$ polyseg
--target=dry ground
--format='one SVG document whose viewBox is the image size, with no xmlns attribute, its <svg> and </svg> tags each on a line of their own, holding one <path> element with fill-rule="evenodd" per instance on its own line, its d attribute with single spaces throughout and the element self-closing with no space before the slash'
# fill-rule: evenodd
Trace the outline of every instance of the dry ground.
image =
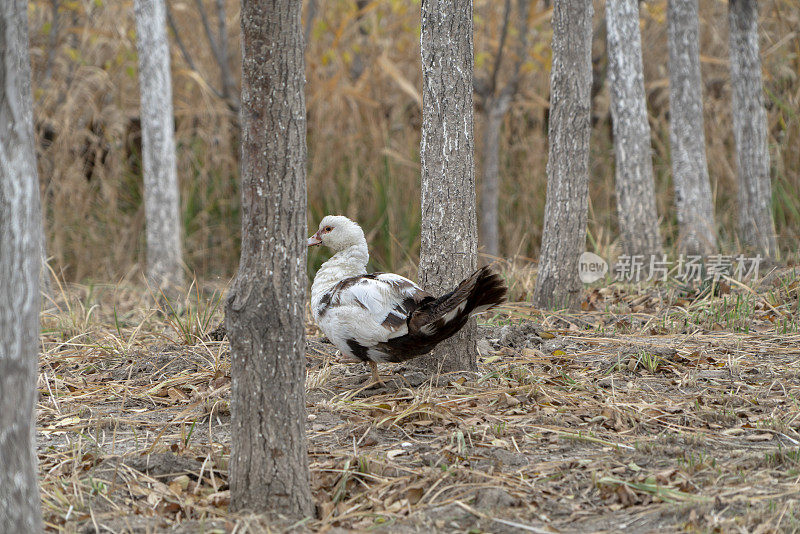
<svg viewBox="0 0 800 534">
<path fill-rule="evenodd" d="M 441 378 L 435 386 L 411 369 L 382 368 L 388 387 L 365 389 L 366 367 L 339 361 L 334 349 L 310 325 L 307 367 L 308 437 L 313 491 L 319 515 L 293 527 L 299 531 L 456 532 L 664 532 L 800 532 L 800 334 L 798 326 L 798 282 L 793 272 L 781 272 L 749 286 L 684 287 L 676 284 L 646 288 L 612 287 L 588 292 L 583 314 L 545 314 L 524 303 L 505 306 L 481 328 L 479 371 L 475 374 Z M 135 288 L 73 287 L 56 291 L 45 315 L 37 433 L 45 519 L 49 530 L 89 532 L 242 532 L 283 531 L 293 526 L 280 520 L 228 514 L 227 463 L 229 453 L 230 389 L 228 344 L 208 336 L 220 316 L 219 295 L 195 291 L 183 303 L 154 305 L 152 297 Z"/>
</svg>

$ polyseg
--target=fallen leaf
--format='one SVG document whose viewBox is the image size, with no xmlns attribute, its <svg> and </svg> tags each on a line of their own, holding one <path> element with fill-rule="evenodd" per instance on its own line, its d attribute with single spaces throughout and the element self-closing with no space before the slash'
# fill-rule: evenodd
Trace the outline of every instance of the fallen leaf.
<svg viewBox="0 0 800 534">
<path fill-rule="evenodd" d="M 425 492 L 425 488 L 418 486 L 411 486 L 406 491 L 406 497 L 408 501 L 411 505 L 415 505 L 420 501 L 423 496 Z"/>
<path fill-rule="evenodd" d="M 207 496 L 207 501 L 213 506 L 221 507 L 228 506 L 230 502 L 230 490 L 225 490 L 219 492 L 213 493 Z"/>
<path fill-rule="evenodd" d="M 182 491 L 185 491 L 189 485 L 190 479 L 187 475 L 180 475 L 172 480 L 169 484 L 169 487 L 175 494 L 180 495 Z"/>
</svg>

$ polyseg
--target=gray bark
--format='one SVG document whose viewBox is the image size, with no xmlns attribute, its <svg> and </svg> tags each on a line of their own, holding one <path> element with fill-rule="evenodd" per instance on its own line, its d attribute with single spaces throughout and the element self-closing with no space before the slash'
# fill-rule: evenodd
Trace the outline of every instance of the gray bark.
<svg viewBox="0 0 800 534">
<path fill-rule="evenodd" d="M 767 141 L 767 131 L 766 114 L 763 103 L 763 93 L 757 29 L 758 13 L 756 0 L 730 0 L 729 5 L 731 82 L 732 86 L 732 109 L 738 168 L 738 182 L 739 226 L 740 236 L 745 245 L 766 256 L 774 256 L 778 253 L 771 207 L 772 194 L 770 176 L 770 162 Z"/>
<path fill-rule="evenodd" d="M 623 252 L 630 255 L 660 255 L 662 250 L 655 199 L 649 126 L 646 106 L 642 62 L 639 14 L 637 0 L 607 0 L 606 5 L 606 17 L 609 65 L 608 74 L 611 93 L 611 106 L 616 164 L 616 190 L 620 232 Z"/>
<path fill-rule="evenodd" d="M 455 0 L 424 0 L 421 10 L 421 48 L 423 79 L 423 117 L 421 146 L 422 192 L 421 248 L 419 278 L 423 288 L 438 296 L 448 291 L 474 271 L 477 264 L 477 228 L 475 199 L 473 117 L 473 41 L 472 2 Z M 476 369 L 476 324 L 473 318 L 460 332 L 442 344 L 431 354 L 415 360 L 415 364 L 432 373 L 440 369 L 444 372 Z"/>
<path fill-rule="evenodd" d="M 670 130 L 671 158 L 679 232 L 678 248 L 681 253 L 707 255 L 716 252 L 716 244 L 713 206 L 706 159 L 703 119 L 702 84 L 699 53 L 698 0 L 668 0 L 668 32 L 670 95 Z"/>
<path fill-rule="evenodd" d="M 592 72 L 591 58 L 593 6 L 591 0 L 566 0 L 555 3 L 552 21 L 553 30 L 549 135 L 548 181 L 541 254 L 533 301 L 535 306 L 542 308 L 573 308 L 578 306 L 582 287 L 579 277 L 578 261 L 585 247 L 588 201 L 589 151 Z"/>
<path fill-rule="evenodd" d="M 141 118 L 147 253 L 147 276 L 149 283 L 161 288 L 179 288 L 183 283 L 180 207 L 177 178 L 169 50 L 166 34 L 165 0 L 135 0 L 135 10 L 141 103 Z"/>
<path fill-rule="evenodd" d="M 231 344 L 232 364 L 232 445 L 230 465 L 231 503 L 232 510 L 274 511 L 293 517 L 309 516 L 312 512 L 305 428 L 306 415 L 304 394 L 305 364 L 306 234 L 306 124 L 303 32 L 300 20 L 301 1 L 263 3 L 258 0 L 243 0 L 241 12 L 243 59 L 242 108 L 242 252 L 238 274 L 226 304 L 226 327 Z"/>
<path fill-rule="evenodd" d="M 39 345 L 39 331 L 41 248 L 41 222 L 39 189 L 34 150 L 31 75 L 28 43 L 27 2 L 23 0 L 5 0 L 0 7 L 0 140 L 0 276 L 0 529 L 4 532 L 40 532 L 42 528 L 34 438 L 36 392 L 35 388 Z"/>
</svg>

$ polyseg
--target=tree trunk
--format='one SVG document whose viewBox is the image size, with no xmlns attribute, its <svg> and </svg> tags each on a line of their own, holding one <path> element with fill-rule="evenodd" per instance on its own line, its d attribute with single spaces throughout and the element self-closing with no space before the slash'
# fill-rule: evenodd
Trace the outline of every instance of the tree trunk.
<svg viewBox="0 0 800 534">
<path fill-rule="evenodd" d="M 716 241 L 712 199 L 706 160 L 703 118 L 702 84 L 699 55 L 698 0 L 668 0 L 668 35 L 670 90 L 670 132 L 671 156 L 679 232 L 678 248 L 681 253 L 707 255 L 716 252 Z"/>
<path fill-rule="evenodd" d="M 530 0 L 518 0 L 516 61 L 513 66 L 510 78 L 503 88 L 499 88 L 498 75 L 503 62 L 504 48 L 507 40 L 511 9 L 511 0 L 506 0 L 499 44 L 488 80 L 475 79 L 475 92 L 481 99 L 484 110 L 483 158 L 481 188 L 479 224 L 480 228 L 480 243 L 483 253 L 493 257 L 500 257 L 499 216 L 498 212 L 500 183 L 499 154 L 500 137 L 503 120 L 518 89 L 521 68 L 528 53 L 528 35 Z"/>
<path fill-rule="evenodd" d="M 608 72 L 611 91 L 611 106 L 616 164 L 616 190 L 622 248 L 625 255 L 661 255 L 662 249 L 656 208 L 651 154 L 650 131 L 647 115 L 643 75 L 638 5 L 636 0 L 607 0 L 606 13 L 609 66 Z"/>
<path fill-rule="evenodd" d="M 591 0 L 566 0 L 555 3 L 552 21 L 553 30 L 549 135 L 548 180 L 541 254 L 533 301 L 535 306 L 542 308 L 574 308 L 578 306 L 581 294 L 578 260 L 585 247 L 588 201 L 589 153 L 592 70 L 591 60 L 593 7 Z"/>
<path fill-rule="evenodd" d="M 39 188 L 34 151 L 31 76 L 28 42 L 27 2 L 22 0 L 4 0 L 0 9 L 0 151 L 0 528 L 5 532 L 40 532 L 42 528 L 34 438 L 37 367 L 39 340 L 41 245 L 41 223 Z"/>
<path fill-rule="evenodd" d="M 141 104 L 142 153 L 143 158 L 147 253 L 147 277 L 149 282 L 158 288 L 180 287 L 183 282 L 180 207 L 177 178 L 169 51 L 166 32 L 165 0 L 135 0 L 135 9 Z"/>
<path fill-rule="evenodd" d="M 766 113 L 763 104 L 763 92 L 757 28 L 758 13 L 756 0 L 729 0 L 731 82 L 732 86 L 732 109 L 738 166 L 739 231 L 744 244 L 762 254 L 771 257 L 777 255 L 777 245 L 771 207 L 772 194 L 770 176 L 770 162 L 767 141 Z"/>
<path fill-rule="evenodd" d="M 300 0 L 279 3 L 243 0 L 241 10 L 243 66 L 241 121 L 242 127 L 242 251 L 238 275 L 226 303 L 226 324 L 232 353 L 232 445 L 230 465 L 231 510 L 273 511 L 296 518 L 312 514 L 305 430 L 306 415 L 304 394 L 305 362 L 306 239 L 306 127 L 304 55 Z"/>
<path fill-rule="evenodd" d="M 480 202 L 480 234 L 483 253 L 496 258 L 499 254 L 499 219 L 498 215 L 499 195 L 499 147 L 502 122 L 510 103 L 510 98 L 502 96 L 498 98 L 488 98 L 485 104 L 485 127 L 483 139 L 483 148 L 484 152 Z"/>
<path fill-rule="evenodd" d="M 423 288 L 438 296 L 448 291 L 474 271 L 477 264 L 477 229 L 475 199 L 473 119 L 473 47 L 472 2 L 455 0 L 424 0 L 421 11 L 421 48 L 423 79 L 423 118 L 421 147 L 422 185 L 422 203 L 420 281 Z M 442 344 L 431 354 L 415 360 L 414 364 L 431 372 L 446 372 L 476 369 L 475 322 L 473 318 L 460 332 Z"/>
</svg>

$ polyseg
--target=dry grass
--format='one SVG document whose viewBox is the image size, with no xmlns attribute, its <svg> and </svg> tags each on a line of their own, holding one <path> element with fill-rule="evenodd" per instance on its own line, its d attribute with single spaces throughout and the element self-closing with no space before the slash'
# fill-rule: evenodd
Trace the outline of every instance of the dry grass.
<svg viewBox="0 0 800 534">
<path fill-rule="evenodd" d="M 800 532 L 800 329 L 796 272 L 770 274 L 761 284 L 709 291 L 673 283 L 644 288 L 611 285 L 586 292 L 586 311 L 574 314 L 543 313 L 524 303 L 509 304 L 485 321 L 478 374 L 444 378 L 434 387 L 412 369 L 390 378 L 393 369 L 383 368 L 388 388 L 364 389 L 365 368 L 339 361 L 334 349 L 309 328 L 306 428 L 317 516 L 294 528 L 322 532 L 334 528 L 403 532 L 422 530 L 446 532 L 662 531 L 666 530 Z M 154 297 L 133 286 L 72 286 L 59 292 L 44 314 L 37 433 L 45 521 L 51 531 L 110 531 L 255 532 L 290 528 L 280 520 L 228 513 L 227 459 L 230 451 L 229 418 L 230 368 L 227 342 L 209 340 L 210 324 L 218 319 L 218 291 L 194 291 L 185 301 L 158 308 Z"/>
<path fill-rule="evenodd" d="M 30 12 L 38 148 L 49 250 L 55 270 L 74 281 L 137 280 L 143 247 L 135 40 L 131 2 L 53 2 L 34 0 Z M 309 174 L 309 222 L 314 226 L 323 214 L 335 212 L 357 217 L 370 235 L 374 268 L 412 274 L 419 243 L 419 143 L 420 129 L 419 8 L 413 2 L 321 2 L 311 28 L 307 53 Z M 172 54 L 177 143 L 187 267 L 203 278 L 232 276 L 238 257 L 239 210 L 238 185 L 238 130 L 235 113 L 213 92 L 221 87 L 219 68 L 206 41 L 194 2 L 171 1 L 175 22 L 197 70 L 190 69 L 176 46 Z M 549 88 L 550 38 L 549 13 L 540 1 L 532 3 L 530 53 L 524 65 L 520 93 L 504 123 L 501 146 L 501 235 L 503 254 L 537 257 L 546 180 L 546 112 Z M 800 150 L 800 42 L 795 31 L 800 23 L 799 0 L 770 0 L 761 4 L 761 42 L 775 193 L 773 207 L 784 255 L 794 259 L 800 227 L 800 160 L 795 156 Z M 708 159 L 721 241 L 726 252 L 739 251 L 735 233 L 735 164 L 729 107 L 726 3 L 702 1 L 700 25 Z M 643 3 L 642 17 L 647 91 L 651 121 L 661 229 L 669 246 L 676 234 L 669 164 L 665 15 L 665 0 Z M 607 258 L 617 254 L 612 155 L 605 69 L 602 5 L 596 8 L 594 117 L 589 247 Z M 488 75 L 497 45 L 503 2 L 475 1 L 476 77 Z M 228 0 L 225 22 L 229 35 L 227 58 L 236 74 L 239 60 L 238 1 Z M 512 46 L 500 77 L 513 62 Z M 476 138 L 480 141 L 481 117 L 477 115 Z M 206 6 L 214 28 L 212 2 Z M 314 252 L 312 265 L 322 261 Z"/>
</svg>

